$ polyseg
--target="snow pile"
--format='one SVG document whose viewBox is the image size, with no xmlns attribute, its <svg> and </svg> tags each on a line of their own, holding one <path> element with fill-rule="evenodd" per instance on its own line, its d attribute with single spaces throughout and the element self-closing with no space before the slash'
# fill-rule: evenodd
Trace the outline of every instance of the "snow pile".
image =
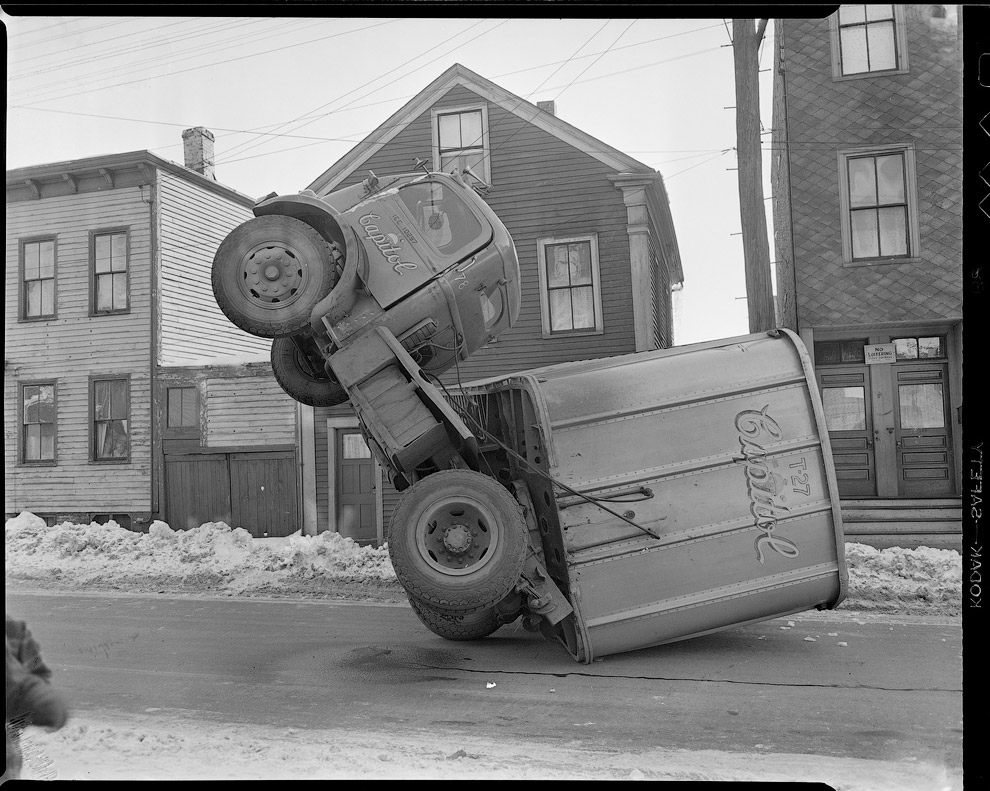
<svg viewBox="0 0 990 791">
<path fill-rule="evenodd" d="M 864 544 L 850 543 L 846 545 L 846 559 L 849 576 L 849 594 L 844 607 L 849 608 L 884 611 L 929 612 L 956 614 L 960 612 L 962 591 L 962 563 L 960 554 L 956 551 L 926 547 L 907 549 L 896 547 L 880 550 Z"/>
<path fill-rule="evenodd" d="M 195 529 L 176 531 L 162 521 L 153 522 L 147 534 L 121 528 L 117 523 L 80 525 L 67 522 L 48 528 L 42 519 L 25 512 L 5 523 L 5 576 L 42 584 L 139 591 L 215 591 L 229 593 L 295 591 L 302 589 L 315 594 L 357 595 L 391 589 L 400 590 L 385 548 L 365 547 L 332 531 L 313 536 L 292 535 L 285 539 L 254 539 L 248 531 L 219 522 L 206 523 Z"/>
<path fill-rule="evenodd" d="M 209 592 L 227 594 L 284 594 L 405 601 L 385 548 L 366 547 L 329 530 L 313 537 L 296 534 L 284 539 L 257 539 L 241 528 L 233 528 L 222 522 L 211 522 L 194 529 L 175 531 L 162 521 L 153 522 L 147 534 L 123 529 L 116 523 L 80 525 L 66 522 L 49 529 L 41 518 L 25 512 L 5 523 L 5 571 L 7 579 L 30 581 L 34 585 L 145 592 Z M 851 542 L 845 546 L 849 577 L 848 594 L 842 608 L 883 612 L 956 615 L 961 611 L 962 557 L 955 550 L 890 548 L 882 550 Z"/>
</svg>

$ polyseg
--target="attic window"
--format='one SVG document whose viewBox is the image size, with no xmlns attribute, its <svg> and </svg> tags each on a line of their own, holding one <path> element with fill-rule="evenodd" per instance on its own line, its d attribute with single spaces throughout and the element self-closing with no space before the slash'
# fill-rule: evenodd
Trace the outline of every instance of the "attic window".
<svg viewBox="0 0 990 791">
<path fill-rule="evenodd" d="M 433 110 L 432 115 L 433 160 L 435 169 L 449 173 L 455 168 L 462 172 L 467 168 L 486 183 L 491 183 L 488 118 L 486 105 Z"/>
</svg>

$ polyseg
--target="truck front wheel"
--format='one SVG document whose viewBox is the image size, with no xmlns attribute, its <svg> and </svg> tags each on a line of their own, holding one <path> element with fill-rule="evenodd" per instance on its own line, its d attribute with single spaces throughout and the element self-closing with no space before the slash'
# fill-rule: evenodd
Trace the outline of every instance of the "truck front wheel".
<svg viewBox="0 0 990 791">
<path fill-rule="evenodd" d="M 449 612 L 465 612 L 491 608 L 509 594 L 518 582 L 526 552 L 527 530 L 522 509 L 507 490 L 491 477 L 469 470 L 445 470 L 428 475 L 406 490 L 392 515 L 388 530 L 388 549 L 395 573 L 409 596 L 431 608 Z"/>
<path fill-rule="evenodd" d="M 271 364 L 274 377 L 282 389 L 295 400 L 303 404 L 314 407 L 336 406 L 349 400 L 347 394 L 340 384 L 326 373 L 324 366 L 311 359 L 298 346 L 295 339 L 291 337 L 280 337 L 273 340 L 271 350 Z"/>
<path fill-rule="evenodd" d="M 212 286 L 217 304 L 232 323 L 250 334 L 268 338 L 294 335 L 310 327 L 310 315 L 314 306 L 330 293 L 337 280 L 337 260 L 341 255 L 315 229 L 298 219 L 284 215 L 265 215 L 247 221 L 231 231 L 218 248 L 212 267 Z"/>
</svg>

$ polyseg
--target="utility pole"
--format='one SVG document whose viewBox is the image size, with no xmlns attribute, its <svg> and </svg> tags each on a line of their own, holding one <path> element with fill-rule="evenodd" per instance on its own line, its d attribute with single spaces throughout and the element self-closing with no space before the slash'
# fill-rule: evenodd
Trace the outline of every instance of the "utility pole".
<svg viewBox="0 0 990 791">
<path fill-rule="evenodd" d="M 738 185 L 750 333 L 763 332 L 775 328 L 776 320 L 770 273 L 770 258 L 764 202 L 759 107 L 759 48 L 768 20 L 745 19 L 732 19 L 732 40 L 735 79 Z"/>
</svg>

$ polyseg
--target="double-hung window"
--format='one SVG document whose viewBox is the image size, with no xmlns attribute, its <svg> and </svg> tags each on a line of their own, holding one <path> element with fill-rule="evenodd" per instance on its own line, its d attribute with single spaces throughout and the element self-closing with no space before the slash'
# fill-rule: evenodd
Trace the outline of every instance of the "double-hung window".
<svg viewBox="0 0 990 791">
<path fill-rule="evenodd" d="M 592 235 L 561 238 L 551 237 L 537 239 L 542 309 L 543 337 L 573 334 L 598 334 L 603 332 L 601 289 L 597 235 Z"/>
<path fill-rule="evenodd" d="M 125 229 L 103 232 L 96 232 L 91 235 L 93 314 L 102 314 L 126 312 L 129 308 L 128 281 L 129 264 L 128 259 L 128 235 Z"/>
<path fill-rule="evenodd" d="M 22 383 L 20 387 L 21 441 L 21 462 L 27 464 L 39 464 L 50 465 L 56 462 L 56 404 L 55 400 L 56 388 L 54 382 Z"/>
<path fill-rule="evenodd" d="M 54 318 L 56 314 L 56 246 L 53 238 L 34 240 L 25 240 L 20 244 L 22 284 L 21 319 L 37 319 Z"/>
<path fill-rule="evenodd" d="M 475 175 L 487 183 L 491 183 L 487 106 L 481 106 L 440 110 L 435 108 L 432 113 L 433 131 L 434 166 L 439 170 L 449 173 L 456 167 L 463 172 L 465 168 L 470 168 Z"/>
<path fill-rule="evenodd" d="M 900 6 L 889 4 L 875 4 L 853 5 L 842 5 L 830 18 L 833 77 L 837 79 L 868 76 L 880 73 L 899 73 L 908 69 L 905 27 Z"/>
<path fill-rule="evenodd" d="M 848 264 L 861 264 L 916 257 L 919 251 L 919 239 L 916 190 L 916 168 L 913 148 L 909 146 L 894 146 L 881 149 L 863 148 L 838 151 L 842 235 L 843 239 L 843 259 Z"/>
<path fill-rule="evenodd" d="M 95 378 L 91 380 L 92 428 L 92 457 L 94 461 L 128 461 L 130 456 L 130 383 L 127 377 Z"/>
</svg>

